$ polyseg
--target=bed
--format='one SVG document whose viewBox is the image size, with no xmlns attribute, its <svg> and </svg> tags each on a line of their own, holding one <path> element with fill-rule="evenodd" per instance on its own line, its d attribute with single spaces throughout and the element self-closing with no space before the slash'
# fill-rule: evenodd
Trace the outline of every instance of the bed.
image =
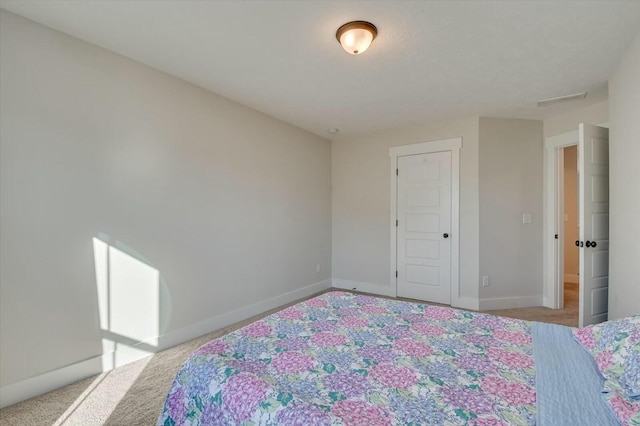
<svg viewBox="0 0 640 426">
<path fill-rule="evenodd" d="M 613 385 L 607 374 L 621 373 L 617 356 L 627 360 L 640 353 L 640 316 L 623 324 L 624 336 L 619 339 L 621 326 L 607 332 L 596 328 L 575 330 L 568 327 L 518 320 L 449 308 L 336 291 L 332 291 L 285 309 L 200 347 L 180 369 L 168 393 L 158 425 L 448 425 L 593 425 L 640 424 L 640 395 L 628 390 L 635 385 L 633 368 L 626 381 L 617 380 Z M 597 353 L 602 335 L 628 347 L 614 356 Z M 602 372 L 613 365 L 614 373 Z"/>
</svg>

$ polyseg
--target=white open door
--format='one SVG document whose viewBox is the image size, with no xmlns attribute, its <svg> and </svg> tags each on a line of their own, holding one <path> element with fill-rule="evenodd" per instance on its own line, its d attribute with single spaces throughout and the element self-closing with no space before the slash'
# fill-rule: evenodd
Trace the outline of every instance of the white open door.
<svg viewBox="0 0 640 426">
<path fill-rule="evenodd" d="M 579 175 L 579 206 L 580 240 L 577 242 L 580 248 L 580 265 L 579 292 L 580 296 L 579 323 L 580 327 L 606 321 L 608 313 L 608 275 L 609 233 L 609 154 L 608 129 L 586 124 L 580 124 L 579 129 L 578 165 Z"/>
</svg>

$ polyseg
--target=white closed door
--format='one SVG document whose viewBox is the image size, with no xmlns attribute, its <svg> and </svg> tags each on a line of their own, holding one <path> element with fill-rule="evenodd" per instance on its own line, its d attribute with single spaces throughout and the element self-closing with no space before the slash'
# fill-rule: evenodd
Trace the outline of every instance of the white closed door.
<svg viewBox="0 0 640 426">
<path fill-rule="evenodd" d="M 608 129 L 586 124 L 580 124 L 579 129 L 578 165 L 579 169 L 579 203 L 580 237 L 579 244 L 580 248 L 579 297 L 580 301 L 579 322 L 579 327 L 606 321 L 608 313 L 609 219 L 609 144 Z"/>
<path fill-rule="evenodd" d="M 397 291 L 397 296 L 445 304 L 451 304 L 451 210 L 451 151 L 398 157 L 397 174 Z"/>
</svg>

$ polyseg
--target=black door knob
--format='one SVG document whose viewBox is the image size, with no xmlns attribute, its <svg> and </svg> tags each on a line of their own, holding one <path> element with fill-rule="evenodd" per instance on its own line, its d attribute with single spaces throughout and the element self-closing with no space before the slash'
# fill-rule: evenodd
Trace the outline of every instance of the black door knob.
<svg viewBox="0 0 640 426">
<path fill-rule="evenodd" d="M 580 242 L 581 241 L 577 240 L 576 239 L 575 244 L 577 247 L 580 247 Z"/>
<path fill-rule="evenodd" d="M 585 247 L 591 247 L 595 248 L 597 245 L 597 244 L 594 240 L 593 242 L 591 241 L 586 241 L 585 245 L 587 246 Z"/>
<path fill-rule="evenodd" d="M 443 236 L 444 238 L 448 238 L 449 236 L 449 234 L 448 233 L 444 233 Z"/>
</svg>

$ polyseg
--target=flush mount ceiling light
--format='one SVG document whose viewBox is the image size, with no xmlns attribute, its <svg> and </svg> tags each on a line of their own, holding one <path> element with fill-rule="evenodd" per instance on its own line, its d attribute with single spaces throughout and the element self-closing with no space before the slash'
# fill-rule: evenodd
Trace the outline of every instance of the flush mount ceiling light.
<svg viewBox="0 0 640 426">
<path fill-rule="evenodd" d="M 355 55 L 361 54 L 368 49 L 371 43 L 377 35 L 377 28 L 371 23 L 364 21 L 353 21 L 343 25 L 337 30 L 336 35 L 337 40 L 342 46 L 346 52 Z"/>
</svg>

